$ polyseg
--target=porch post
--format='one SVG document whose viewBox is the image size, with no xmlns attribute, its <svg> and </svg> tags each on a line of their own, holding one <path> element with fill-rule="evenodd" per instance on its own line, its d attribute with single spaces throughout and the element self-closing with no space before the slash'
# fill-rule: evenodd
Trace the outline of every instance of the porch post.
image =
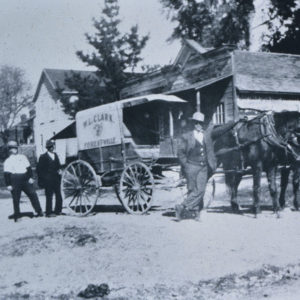
<svg viewBox="0 0 300 300">
<path fill-rule="evenodd" d="M 199 112 L 200 112 L 200 108 L 201 100 L 200 90 L 197 90 L 196 95 L 196 111 Z"/>
<path fill-rule="evenodd" d="M 174 135 L 174 128 L 173 119 L 173 115 L 171 109 L 169 109 L 169 121 L 170 135 L 171 139 Z"/>
</svg>

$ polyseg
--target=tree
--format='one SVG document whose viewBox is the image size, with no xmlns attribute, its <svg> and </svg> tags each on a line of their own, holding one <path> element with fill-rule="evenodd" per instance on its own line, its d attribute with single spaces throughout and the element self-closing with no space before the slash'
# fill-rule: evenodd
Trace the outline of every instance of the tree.
<svg viewBox="0 0 300 300">
<path fill-rule="evenodd" d="M 99 20 L 93 19 L 93 25 L 96 30 L 95 35 L 85 34 L 87 41 L 96 51 L 91 54 L 85 54 L 81 51 L 76 52 L 77 56 L 85 63 L 89 66 L 96 67 L 95 75 L 98 79 L 92 83 L 88 80 L 84 82 L 77 75 L 77 78 L 69 78 L 67 84 L 74 87 L 77 91 L 81 90 L 75 86 L 81 81 L 81 88 L 85 84 L 91 88 L 95 87 L 95 84 L 97 80 L 99 84 L 103 82 L 102 97 L 99 97 L 99 90 L 92 93 L 86 97 L 78 93 L 78 101 L 83 102 L 90 98 L 89 105 L 98 105 L 105 102 L 111 102 L 120 99 L 120 93 L 126 84 L 127 80 L 133 76 L 134 69 L 141 60 L 141 51 L 145 46 L 149 37 L 148 35 L 140 37 L 138 33 L 138 25 L 131 27 L 128 33 L 122 34 L 119 30 L 120 19 L 119 18 L 119 9 L 118 0 L 105 0 L 101 16 Z M 98 103 L 91 99 L 97 93 Z M 76 107 L 77 110 L 86 105 L 80 103 Z M 70 113 L 68 106 L 65 106 L 65 112 Z M 103 92 L 105 97 L 103 97 Z"/>
<path fill-rule="evenodd" d="M 76 112 L 92 107 L 99 105 L 105 100 L 103 99 L 109 99 L 106 89 L 104 89 L 99 79 L 96 75 L 97 74 L 84 76 L 79 72 L 72 71 L 71 74 L 66 74 L 66 78 L 65 83 L 71 90 L 76 91 L 76 97 L 72 98 L 68 95 L 62 94 L 63 90 L 57 85 L 57 91 L 61 96 L 60 101 L 62 102 L 64 111 L 68 114 L 74 119 Z"/>
<path fill-rule="evenodd" d="M 33 97 L 29 94 L 30 90 L 30 84 L 26 81 L 24 72 L 22 69 L 12 66 L 4 65 L 0 67 L 0 134 L 4 141 L 6 141 L 8 136 L 8 130 L 12 128 L 15 123 L 17 117 L 22 109 L 28 106 L 32 98 Z"/>
<path fill-rule="evenodd" d="M 196 40 L 205 47 L 218 47 L 224 44 L 233 44 L 237 45 L 241 48 L 248 48 L 250 44 L 250 28 L 249 24 L 251 14 L 254 10 L 253 0 L 222 0 L 224 1 L 212 0 L 160 0 L 172 21 L 179 23 L 177 24 L 170 39 L 179 38 L 186 38 Z"/>
<path fill-rule="evenodd" d="M 300 14 L 299 1 L 295 0 L 287 0 L 283 1 L 277 0 L 270 0 L 270 6 L 268 12 L 268 20 L 266 23 L 268 27 L 269 33 L 264 35 L 264 43 L 262 49 L 268 51 L 274 52 L 296 54 L 300 54 Z"/>
</svg>

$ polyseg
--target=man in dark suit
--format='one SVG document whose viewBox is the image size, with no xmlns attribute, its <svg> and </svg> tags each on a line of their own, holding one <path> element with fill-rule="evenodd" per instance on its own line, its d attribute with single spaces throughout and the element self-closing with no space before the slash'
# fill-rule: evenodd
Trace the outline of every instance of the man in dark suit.
<svg viewBox="0 0 300 300">
<path fill-rule="evenodd" d="M 60 190 L 60 182 L 61 178 L 60 173 L 61 165 L 58 156 L 54 151 L 55 145 L 54 141 L 48 140 L 46 143 L 47 152 L 40 156 L 37 168 L 38 176 L 38 182 L 40 186 L 45 189 L 46 201 L 46 217 L 52 217 L 61 214 L 62 208 L 62 198 Z M 53 213 L 52 202 L 53 194 L 55 194 L 56 201 L 55 206 L 54 212 Z"/>
<path fill-rule="evenodd" d="M 204 114 L 197 112 L 193 114 L 192 120 L 194 124 L 194 129 L 183 134 L 179 140 L 178 149 L 178 158 L 184 173 L 187 180 L 187 184 L 188 194 L 186 199 L 179 205 L 175 206 L 176 217 L 179 220 L 187 218 L 193 218 L 199 221 L 200 212 L 203 208 L 203 199 L 207 182 L 210 177 L 215 171 L 217 167 L 217 159 L 214 150 L 214 145 L 213 140 L 233 127 L 235 123 L 231 122 L 215 130 L 211 122 L 204 131 Z M 225 151 L 237 150 L 233 148 Z"/>
</svg>

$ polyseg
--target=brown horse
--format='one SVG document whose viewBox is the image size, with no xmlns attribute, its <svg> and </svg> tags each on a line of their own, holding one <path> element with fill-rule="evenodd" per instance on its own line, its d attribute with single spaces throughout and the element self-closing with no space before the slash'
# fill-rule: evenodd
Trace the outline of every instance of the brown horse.
<svg viewBox="0 0 300 300">
<path fill-rule="evenodd" d="M 215 150 L 218 155 L 219 163 L 222 163 L 225 175 L 225 182 L 229 189 L 231 196 L 231 203 L 233 211 L 239 212 L 240 208 L 237 199 L 237 189 L 247 167 L 250 167 L 251 174 L 253 175 L 253 209 L 255 215 L 260 212 L 260 203 L 261 181 L 262 171 L 266 172 L 268 183 L 273 205 L 274 212 L 278 213 L 280 207 L 277 192 L 276 178 L 277 168 L 279 164 L 284 165 L 291 164 L 298 167 L 293 150 L 288 146 L 288 142 L 296 131 L 300 129 L 300 113 L 296 112 L 281 112 L 283 113 L 261 114 L 251 120 L 240 122 L 231 130 L 215 141 Z M 222 149 L 231 148 L 235 146 L 241 147 L 240 149 L 222 154 Z M 298 194 L 299 184 L 294 187 Z"/>
<path fill-rule="evenodd" d="M 290 146 L 294 152 L 299 158 L 295 160 L 293 156 L 289 156 L 289 165 L 282 167 L 281 172 L 281 186 L 279 199 L 279 203 L 282 209 L 285 207 L 285 196 L 290 172 L 292 171 L 293 175 L 292 179 L 293 187 L 293 192 L 294 196 L 293 203 L 296 210 L 299 210 L 300 202 L 300 161 L 299 162 L 300 154 L 300 134 L 296 131 L 290 138 L 288 142 Z"/>
</svg>

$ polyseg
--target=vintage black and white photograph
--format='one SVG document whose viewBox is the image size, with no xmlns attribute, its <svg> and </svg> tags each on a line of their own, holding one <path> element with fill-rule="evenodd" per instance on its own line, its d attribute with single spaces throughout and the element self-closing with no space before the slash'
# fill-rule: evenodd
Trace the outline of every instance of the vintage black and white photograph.
<svg viewBox="0 0 300 300">
<path fill-rule="evenodd" d="M 0 300 L 79 300 L 84 299 L 131 300 L 300 300 L 300 0 L 0 0 Z"/>
</svg>

